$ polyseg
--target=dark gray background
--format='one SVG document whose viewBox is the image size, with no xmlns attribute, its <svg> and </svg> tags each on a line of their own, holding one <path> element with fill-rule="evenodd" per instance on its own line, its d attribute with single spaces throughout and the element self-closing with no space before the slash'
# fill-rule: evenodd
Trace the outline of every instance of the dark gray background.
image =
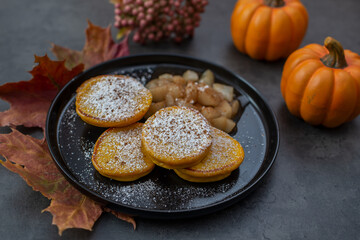
<svg viewBox="0 0 360 240">
<path fill-rule="evenodd" d="M 133 230 L 131 225 L 118 219 L 107 213 L 103 214 L 96 223 L 92 232 L 78 229 L 65 230 L 62 239 L 254 239 L 360 239 L 360 194 L 359 190 L 360 162 L 360 117 L 338 128 L 332 129 L 311 126 L 289 114 L 285 106 L 279 87 L 284 60 L 273 62 L 256 61 L 236 51 L 232 44 L 229 23 L 235 0 L 220 1 L 210 0 L 200 26 L 196 31 L 195 38 L 180 45 L 169 43 L 143 46 L 130 42 L 130 54 L 157 52 L 179 53 L 193 56 L 220 64 L 240 75 L 257 88 L 266 98 L 277 116 L 280 126 L 281 147 L 276 161 L 270 173 L 260 187 L 245 199 L 222 211 L 200 218 L 184 220 L 153 220 L 136 218 L 137 230 Z M 105 27 L 113 22 L 113 6 L 106 1 L 92 0 L 83 1 L 67 0 L 40 0 L 24 1 L 2 0 L 0 7 L 0 62 L 1 84 L 31 79 L 27 72 L 33 68 L 34 54 L 42 56 L 47 53 L 54 59 L 49 49 L 51 42 L 74 49 L 81 50 L 85 39 L 84 31 L 87 25 L 87 18 L 97 25 Z M 52 218 L 50 213 L 40 213 L 51 203 L 39 193 L 34 191 L 17 175 L 0 166 L 0 239 L 58 239 L 57 227 L 51 224 Z M 341 42 L 345 48 L 360 53 L 360 1 L 354 0 L 303 0 L 309 14 L 309 27 L 301 46 L 311 43 L 322 43 L 326 36 L 332 36 Z M 5 111 L 9 105 L 1 100 L 0 110 Z"/>
</svg>

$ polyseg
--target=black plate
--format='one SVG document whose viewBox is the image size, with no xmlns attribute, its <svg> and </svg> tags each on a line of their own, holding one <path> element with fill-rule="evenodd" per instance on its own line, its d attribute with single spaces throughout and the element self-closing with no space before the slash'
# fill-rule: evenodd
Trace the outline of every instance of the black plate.
<svg viewBox="0 0 360 240">
<path fill-rule="evenodd" d="M 218 65 L 190 57 L 175 55 L 154 54 L 152 55 L 136 55 L 112 60 L 96 66 L 82 73 L 69 82 L 59 93 L 54 100 L 49 110 L 46 125 L 46 137 L 52 157 L 61 171 L 68 180 L 83 193 L 96 200 L 107 204 L 111 208 L 126 213 L 138 216 L 154 218 L 173 218 L 192 217 L 207 214 L 229 206 L 243 197 L 253 189 L 265 175 L 273 164 L 279 148 L 279 130 L 277 121 L 274 114 L 264 99 L 255 88 L 240 77 Z M 191 69 L 200 73 L 207 69 L 211 69 L 215 74 L 216 82 L 220 82 L 233 86 L 237 96 L 244 109 L 236 116 L 237 128 L 230 134 L 243 145 L 245 153 L 245 158 L 239 169 L 235 171 L 227 178 L 221 181 L 212 183 L 191 183 L 181 179 L 172 171 L 157 167 L 147 176 L 133 182 L 125 183 L 112 180 L 98 174 L 91 164 L 91 155 L 93 146 L 98 137 L 105 129 L 92 126 L 85 123 L 78 117 L 75 111 L 75 92 L 78 86 L 87 79 L 94 76 L 104 74 L 127 74 L 137 78 L 143 83 L 163 73 L 182 74 L 186 69 Z"/>
</svg>

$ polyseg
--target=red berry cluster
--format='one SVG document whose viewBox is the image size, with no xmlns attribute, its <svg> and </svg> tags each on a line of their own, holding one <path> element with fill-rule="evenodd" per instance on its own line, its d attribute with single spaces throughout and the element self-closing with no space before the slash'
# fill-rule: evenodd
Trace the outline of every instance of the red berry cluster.
<svg viewBox="0 0 360 240">
<path fill-rule="evenodd" d="M 127 29 L 134 30 L 133 41 L 140 43 L 145 43 L 148 41 L 154 41 L 156 42 L 162 39 L 171 38 L 176 42 L 180 42 L 184 39 L 193 36 L 195 28 L 199 26 L 201 18 L 200 15 L 204 10 L 205 6 L 208 4 L 208 0 L 121 0 L 115 4 L 115 27 L 122 29 Z"/>
</svg>

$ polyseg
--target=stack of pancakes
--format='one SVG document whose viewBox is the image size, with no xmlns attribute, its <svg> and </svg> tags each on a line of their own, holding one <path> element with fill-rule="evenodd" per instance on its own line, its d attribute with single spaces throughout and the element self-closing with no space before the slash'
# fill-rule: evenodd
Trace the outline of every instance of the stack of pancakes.
<svg viewBox="0 0 360 240">
<path fill-rule="evenodd" d="M 79 116 L 86 122 L 93 125 L 103 127 L 111 127 L 100 136 L 95 145 L 92 160 L 95 169 L 104 176 L 120 181 L 133 181 L 151 172 L 155 165 L 169 169 L 173 169 L 178 176 L 186 180 L 194 182 L 209 182 L 221 180 L 230 175 L 232 171 L 238 168 L 244 159 L 244 151 L 240 144 L 226 133 L 211 126 L 201 113 L 191 108 L 175 106 L 162 109 L 147 119 L 145 123 L 137 123 L 145 114 L 149 108 L 152 100 L 151 92 L 138 81 L 130 77 L 119 75 L 106 75 L 94 77 L 83 83 L 77 90 L 76 103 L 76 110 Z"/>
</svg>

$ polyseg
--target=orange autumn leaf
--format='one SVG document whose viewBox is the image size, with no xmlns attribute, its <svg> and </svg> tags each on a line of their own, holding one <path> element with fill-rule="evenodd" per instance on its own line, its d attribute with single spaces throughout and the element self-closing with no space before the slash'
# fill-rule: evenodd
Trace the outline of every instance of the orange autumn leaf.
<svg viewBox="0 0 360 240">
<path fill-rule="evenodd" d="M 14 129 L 10 134 L 0 134 L 0 153 L 6 160 L 0 162 L 5 167 L 23 177 L 25 180 L 34 190 L 39 191 L 45 196 L 51 200 L 51 205 L 43 211 L 49 211 L 53 216 L 53 223 L 57 225 L 59 230 L 60 235 L 65 229 L 72 228 L 81 228 L 91 230 L 93 225 L 103 212 L 102 206 L 82 194 L 71 185 L 61 174 L 53 162 L 47 146 L 46 142 L 21 133 Z"/>
<path fill-rule="evenodd" d="M 56 57 L 60 60 L 66 60 L 66 68 L 71 69 L 80 63 L 84 64 L 86 69 L 103 62 L 112 59 L 129 55 L 128 40 L 127 34 L 119 44 L 114 42 L 111 34 L 110 25 L 106 28 L 102 28 L 98 26 L 94 25 L 88 20 L 88 27 L 86 30 L 86 40 L 85 45 L 82 51 L 78 51 L 69 49 L 52 43 L 52 51 Z"/>
<path fill-rule="evenodd" d="M 24 135 L 13 128 L 13 132 L 9 134 L 0 134 L 0 154 L 5 157 L 6 161 L 0 163 L 7 168 L 23 177 L 28 184 L 36 191 L 40 191 L 44 196 L 50 199 L 56 198 L 56 194 L 61 194 L 70 186 L 52 162 L 52 160 L 48 150 L 48 147 L 45 141 L 33 138 L 27 135 Z"/>
<path fill-rule="evenodd" d="M 52 212 L 53 218 L 52 224 L 53 222 L 58 228 L 60 236 L 64 230 L 71 228 L 82 228 L 91 231 L 94 224 L 103 212 L 102 207 L 96 202 L 87 197 L 79 192 L 74 187 L 69 187 L 66 192 L 59 197 L 52 200 L 50 206 L 42 211 Z"/>
<path fill-rule="evenodd" d="M 29 81 L 22 81 L 14 83 L 7 83 L 1 86 L 0 87 L 0 98 L 10 103 L 10 110 L 0 113 L 0 126 L 19 125 L 23 125 L 26 127 L 39 127 L 44 129 L 47 112 L 51 102 L 58 92 L 67 82 L 84 70 L 81 64 L 70 70 L 66 69 L 64 65 L 64 61 L 51 61 L 46 54 L 44 57 L 35 56 L 35 61 L 38 65 L 33 68 L 30 72 L 33 78 Z"/>
</svg>

